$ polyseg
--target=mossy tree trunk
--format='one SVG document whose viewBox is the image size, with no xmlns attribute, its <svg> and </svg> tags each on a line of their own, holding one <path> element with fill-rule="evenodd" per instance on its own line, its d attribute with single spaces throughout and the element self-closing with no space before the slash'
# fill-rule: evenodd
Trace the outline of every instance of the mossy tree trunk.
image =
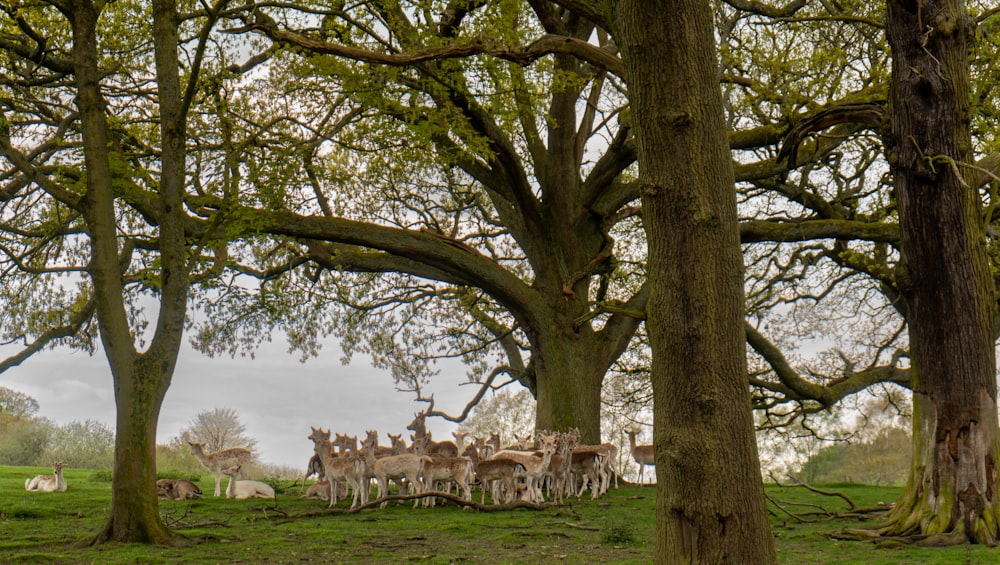
<svg viewBox="0 0 1000 565">
<path fill-rule="evenodd" d="M 913 456 L 908 484 L 882 533 L 935 536 L 946 542 L 995 543 L 998 535 L 997 462 L 998 451 L 994 332 L 994 290 L 984 246 L 978 194 L 964 179 L 973 172 L 964 164 L 973 162 L 970 128 L 968 53 L 972 47 L 974 24 L 961 0 L 889 0 L 887 29 L 893 60 L 890 100 L 891 126 L 886 145 L 894 178 L 899 210 L 902 254 L 907 268 L 901 291 L 907 307 L 913 371 L 914 419 Z"/>
<path fill-rule="evenodd" d="M 123 298 L 122 265 L 130 259 L 131 243 L 119 239 L 113 187 L 117 177 L 128 173 L 112 154 L 115 145 L 109 138 L 106 111 L 101 91 L 102 72 L 98 60 L 98 24 L 104 4 L 85 0 L 70 0 L 58 6 L 73 26 L 73 62 L 87 176 L 83 201 L 83 212 L 92 249 L 88 270 L 96 298 L 96 310 L 102 344 L 113 375 L 117 416 L 111 511 L 107 524 L 89 543 L 115 542 L 170 543 L 175 539 L 159 516 L 155 486 L 155 446 L 157 418 L 173 373 L 183 333 L 188 286 L 181 195 L 184 179 L 184 141 L 185 123 L 177 60 L 177 14 L 173 0 L 153 0 L 153 28 L 161 126 L 161 172 L 159 180 L 160 209 L 156 222 L 159 228 L 160 272 L 160 311 L 148 350 L 140 354 L 136 349 Z"/>
<path fill-rule="evenodd" d="M 610 3 L 615 37 L 622 51 L 638 146 L 644 220 L 649 248 L 648 264 L 650 297 L 647 309 L 647 326 L 653 354 L 654 438 L 657 481 L 657 563 L 774 563 L 776 558 L 765 505 L 747 385 L 743 317 L 743 269 L 736 211 L 735 182 L 723 113 L 710 4 L 699 0 L 629 0 Z"/>
<path fill-rule="evenodd" d="M 600 422 L 601 390 L 604 374 L 615 358 L 608 359 L 601 356 L 602 345 L 595 342 L 595 336 L 591 335 L 586 337 L 574 335 L 564 326 L 559 326 L 538 342 L 533 356 L 536 382 L 533 392 L 536 398 L 536 429 L 565 431 L 577 427 L 585 444 L 598 444 L 602 442 Z"/>
</svg>

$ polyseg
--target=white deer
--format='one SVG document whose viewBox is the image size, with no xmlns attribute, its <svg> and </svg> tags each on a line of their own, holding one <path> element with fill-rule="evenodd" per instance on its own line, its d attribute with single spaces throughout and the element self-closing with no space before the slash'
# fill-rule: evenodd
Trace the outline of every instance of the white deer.
<svg viewBox="0 0 1000 565">
<path fill-rule="evenodd" d="M 188 441 L 193 453 L 203 465 L 215 474 L 215 485 L 214 496 L 219 497 L 221 493 L 221 478 L 225 468 L 234 467 L 241 468 L 253 458 L 252 453 L 248 449 L 241 447 L 230 448 L 208 453 L 204 452 L 204 443 Z M 241 477 L 245 478 L 245 474 L 241 472 Z"/>
<path fill-rule="evenodd" d="M 237 466 L 226 468 L 222 472 L 230 478 L 226 493 L 227 498 L 243 499 L 250 498 L 275 498 L 275 490 L 269 485 L 260 481 L 250 480 L 237 480 L 236 476 L 241 473 L 241 466 Z"/>
<path fill-rule="evenodd" d="M 642 484 L 643 474 L 644 467 L 648 465 L 655 465 L 654 450 L 653 445 L 637 445 L 636 437 L 639 430 L 631 429 L 627 431 L 630 444 L 632 457 L 639 466 L 639 484 Z"/>
<path fill-rule="evenodd" d="M 54 492 L 62 492 L 67 490 L 67 485 L 64 479 L 62 471 L 64 465 L 61 461 L 53 464 L 54 475 L 39 475 L 33 478 L 26 479 L 25 484 L 25 489 L 29 491 Z"/>
</svg>

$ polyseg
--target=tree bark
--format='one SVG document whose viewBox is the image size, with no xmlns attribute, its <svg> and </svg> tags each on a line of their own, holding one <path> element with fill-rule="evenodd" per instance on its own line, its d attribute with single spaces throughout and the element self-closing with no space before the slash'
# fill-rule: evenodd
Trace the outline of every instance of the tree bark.
<svg viewBox="0 0 1000 565">
<path fill-rule="evenodd" d="M 892 0 L 888 2 L 887 33 L 893 56 L 890 98 L 891 127 L 886 144 L 898 199 L 902 253 L 907 272 L 901 290 L 907 306 L 913 376 L 914 413 L 913 456 L 908 484 L 882 533 L 942 536 L 957 542 L 996 544 L 1000 511 L 996 484 L 998 445 L 994 339 L 995 293 L 986 256 L 975 185 L 969 185 L 975 173 L 963 165 L 973 162 L 970 127 L 968 54 L 972 46 L 974 24 L 961 0 Z"/>
<path fill-rule="evenodd" d="M 638 146 L 644 221 L 649 249 L 648 263 L 650 294 L 646 319 L 653 354 L 654 438 L 657 479 L 657 563 L 774 563 L 776 557 L 766 512 L 747 386 L 743 318 L 743 271 L 736 208 L 734 176 L 723 111 L 710 5 L 700 0 L 627 0 L 614 3 L 611 19 L 615 37 L 622 51 Z"/>
<path fill-rule="evenodd" d="M 169 382 L 162 364 L 152 359 L 148 359 L 130 369 L 121 367 L 113 368 L 117 414 L 116 424 L 115 456 L 113 470 L 111 512 L 102 530 L 88 543 L 97 544 L 109 541 L 128 543 L 171 544 L 178 542 L 160 517 L 155 486 L 156 478 L 156 435 L 158 416 Z"/>
<path fill-rule="evenodd" d="M 598 358 L 593 337 L 585 338 L 564 334 L 562 325 L 538 341 L 533 354 L 533 367 L 536 377 L 535 395 L 536 401 L 536 429 L 566 431 L 572 428 L 579 429 L 583 444 L 602 444 L 600 423 L 601 385 L 610 362 Z"/>
</svg>

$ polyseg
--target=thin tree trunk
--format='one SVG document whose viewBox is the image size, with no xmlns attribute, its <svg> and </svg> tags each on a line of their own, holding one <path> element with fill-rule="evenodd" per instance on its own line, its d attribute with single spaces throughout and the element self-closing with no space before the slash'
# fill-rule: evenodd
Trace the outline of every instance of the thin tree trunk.
<svg viewBox="0 0 1000 565">
<path fill-rule="evenodd" d="M 994 336 L 994 290 L 983 242 L 978 195 L 964 180 L 970 171 L 962 165 L 972 162 L 967 58 L 975 27 L 961 0 L 889 0 L 886 32 L 893 51 L 893 77 L 890 94 L 891 128 L 887 143 L 899 207 L 902 252 L 908 276 L 900 285 L 907 306 L 913 373 L 914 414 L 913 453 L 909 483 L 882 533 L 932 535 L 946 542 L 996 543 L 1000 510 L 996 484 L 998 450 Z"/>
<path fill-rule="evenodd" d="M 102 530 L 88 542 L 97 544 L 108 541 L 159 544 L 171 544 L 177 541 L 163 523 L 159 515 L 155 484 L 156 473 L 155 458 L 157 421 L 169 379 L 164 379 L 160 364 L 145 362 L 131 370 L 115 370 L 116 428 L 115 457 L 113 471 L 111 512 Z"/>
<path fill-rule="evenodd" d="M 736 212 L 736 192 L 719 85 L 710 4 L 699 0 L 623 0 L 613 4 L 617 41 L 622 50 L 639 153 L 644 223 L 648 238 L 650 298 L 647 310 L 647 325 L 653 354 L 654 437 L 657 484 L 657 563 L 772 563 L 776 561 L 765 505 L 746 378 L 746 365 L 743 326 L 743 270 Z"/>
</svg>

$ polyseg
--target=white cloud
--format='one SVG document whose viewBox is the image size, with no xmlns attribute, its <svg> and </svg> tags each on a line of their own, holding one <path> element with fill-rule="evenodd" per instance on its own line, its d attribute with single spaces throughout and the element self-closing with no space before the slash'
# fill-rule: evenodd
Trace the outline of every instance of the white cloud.
<svg viewBox="0 0 1000 565">
<path fill-rule="evenodd" d="M 162 408 L 156 437 L 163 444 L 187 427 L 199 412 L 225 407 L 237 410 L 248 436 L 257 440 L 259 458 L 265 462 L 304 468 L 313 450 L 307 436 L 312 426 L 363 437 L 367 429 L 377 429 L 382 444 L 388 444 L 387 432 L 410 434 L 404 428 L 426 404 L 414 402 L 412 393 L 397 392 L 389 373 L 373 368 L 363 357 L 357 356 L 351 365 L 343 366 L 331 346 L 320 357 L 301 364 L 296 354 L 287 354 L 283 344 L 270 343 L 257 352 L 256 359 L 208 358 L 186 346 L 181 352 L 175 374 Z M 61 424 L 73 421 L 97 420 L 113 428 L 116 421 L 111 372 L 102 353 L 92 356 L 59 348 L 41 353 L 0 375 L 0 385 L 31 395 L 40 403 L 40 415 Z M 436 377 L 427 393 L 435 392 L 435 409 L 458 414 L 475 391 L 457 384 L 466 380 L 462 366 L 455 363 Z M 450 439 L 454 424 L 433 417 L 426 424 L 437 440 Z"/>
</svg>

